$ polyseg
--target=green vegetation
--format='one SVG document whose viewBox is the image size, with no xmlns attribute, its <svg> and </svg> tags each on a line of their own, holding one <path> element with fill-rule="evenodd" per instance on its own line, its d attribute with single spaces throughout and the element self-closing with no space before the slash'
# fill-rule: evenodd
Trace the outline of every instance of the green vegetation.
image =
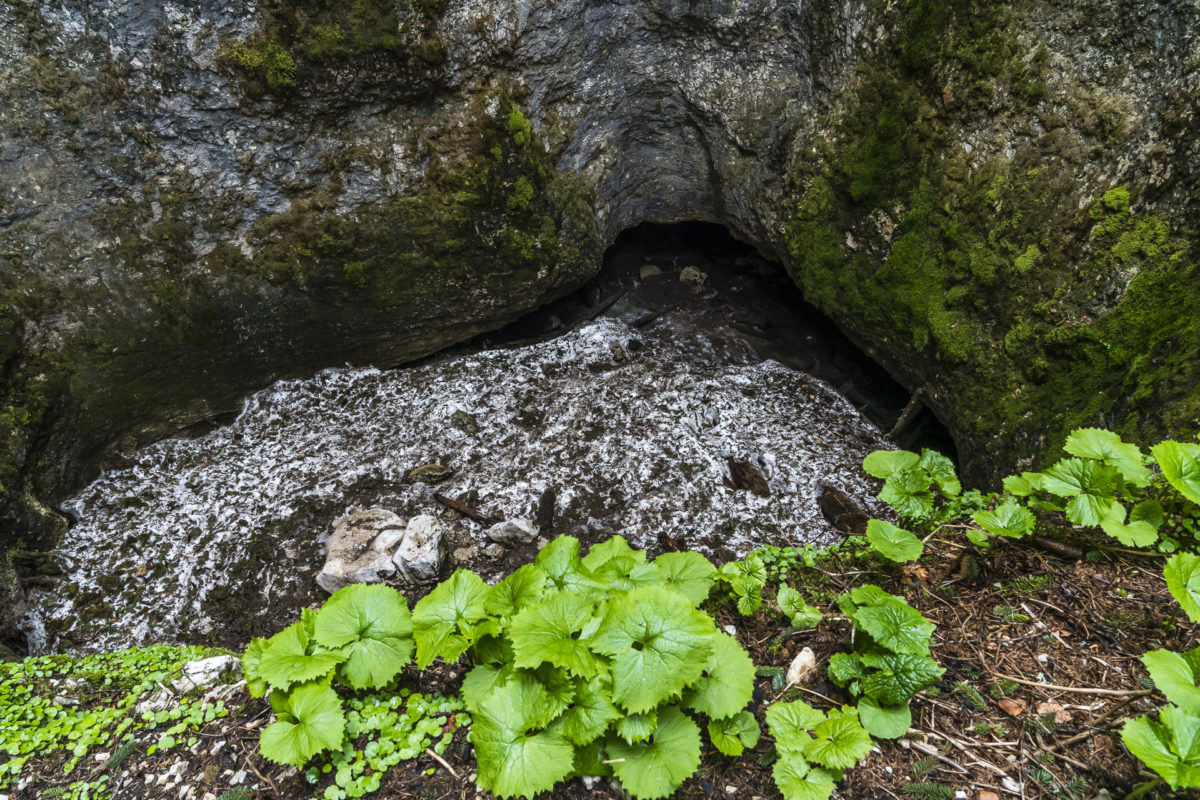
<svg viewBox="0 0 1200 800">
<path fill-rule="evenodd" d="M 134 709 L 139 700 L 179 674 L 182 664 L 217 654 L 204 648 L 156 646 L 88 656 L 80 659 L 63 656 L 44 656 L 0 665 L 0 749 L 10 757 L 0 767 L 0 790 L 15 784 L 28 760 L 34 757 L 63 755 L 63 775 L 70 775 L 91 750 L 112 746 L 116 748 L 108 763 L 108 769 L 116 769 L 132 750 L 133 732 L 178 720 L 171 730 L 178 735 L 224 713 L 224 708 L 184 700 L 183 711 L 139 718 Z M 94 782 L 77 782 L 66 788 L 63 797 L 83 797 L 99 788 Z M 79 703 L 63 697 L 64 692 Z"/>
</svg>

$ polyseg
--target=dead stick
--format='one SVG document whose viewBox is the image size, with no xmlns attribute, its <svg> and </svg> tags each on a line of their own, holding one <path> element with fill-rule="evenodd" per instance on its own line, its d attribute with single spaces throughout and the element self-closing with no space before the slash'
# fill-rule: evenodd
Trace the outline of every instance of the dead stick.
<svg viewBox="0 0 1200 800">
<path fill-rule="evenodd" d="M 1115 690 L 1099 688 L 1079 687 L 1069 687 L 1045 683 L 1041 683 L 995 672 L 993 676 L 1020 684 L 1055 691 L 1059 691 L 1083 694 L 1091 694 L 1111 696 L 1127 696 L 1131 697 L 1151 695 L 1154 690 Z"/>
<path fill-rule="evenodd" d="M 448 507 L 481 524 L 489 526 L 495 523 L 495 520 L 485 515 L 479 511 L 439 493 L 434 494 L 435 499 Z"/>
<path fill-rule="evenodd" d="M 461 781 L 461 778 L 451 766 L 451 765 L 435 752 L 431 748 L 427 748 L 425 753 L 435 760 L 441 765 L 456 779 Z"/>
<path fill-rule="evenodd" d="M 889 438 L 893 439 L 910 425 L 913 420 L 922 407 L 922 399 L 923 392 L 919 390 L 912 394 L 911 398 L 894 425 L 889 434 Z"/>
</svg>

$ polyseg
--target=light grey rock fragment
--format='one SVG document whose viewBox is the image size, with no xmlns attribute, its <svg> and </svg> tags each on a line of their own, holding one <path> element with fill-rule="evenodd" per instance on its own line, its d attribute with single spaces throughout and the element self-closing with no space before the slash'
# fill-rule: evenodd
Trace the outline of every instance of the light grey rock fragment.
<svg viewBox="0 0 1200 800">
<path fill-rule="evenodd" d="M 438 519 L 430 515 L 420 515 L 410 519 L 401 541 L 392 559 L 393 564 L 398 573 L 397 577 L 400 583 L 412 586 L 423 586 L 435 583 L 439 577 L 441 568 L 447 554 L 447 541 Z"/>
<path fill-rule="evenodd" d="M 405 534 L 406 525 L 404 520 L 392 512 L 376 508 L 347 515 L 334 521 L 334 530 L 326 544 L 326 562 L 317 577 L 317 583 L 331 594 L 344 586 L 354 583 L 380 582 L 394 577 L 397 571 L 392 557 Z"/>
<path fill-rule="evenodd" d="M 528 543 L 538 538 L 538 528 L 530 519 L 518 518 L 498 523 L 489 528 L 486 532 L 486 536 L 492 541 L 508 545 Z"/>
<path fill-rule="evenodd" d="M 182 675 L 171 683 L 177 692 L 184 693 L 200 688 L 207 688 L 225 682 L 229 677 L 236 681 L 242 677 L 243 671 L 240 659 L 230 655 L 212 657 L 187 663 L 183 666 Z"/>
</svg>

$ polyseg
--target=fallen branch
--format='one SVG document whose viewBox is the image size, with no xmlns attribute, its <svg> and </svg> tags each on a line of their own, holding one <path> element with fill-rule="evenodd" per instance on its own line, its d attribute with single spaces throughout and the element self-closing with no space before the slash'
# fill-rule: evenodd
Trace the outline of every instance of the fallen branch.
<svg viewBox="0 0 1200 800">
<path fill-rule="evenodd" d="M 451 765 L 435 752 L 431 748 L 427 748 L 425 752 L 442 766 L 456 779 L 461 781 L 461 778 L 451 766 Z"/>
<path fill-rule="evenodd" d="M 495 524 L 496 520 L 475 509 L 439 493 L 435 493 L 434 496 L 436 500 L 463 515 L 483 525 L 488 526 Z"/>
<path fill-rule="evenodd" d="M 1154 690 L 1118 690 L 1084 687 L 1069 687 L 1046 683 L 1041 683 L 999 673 L 994 673 L 995 677 L 1028 686 L 1049 690 L 1083 694 L 1129 697 L 1146 696 L 1152 694 Z"/>
</svg>

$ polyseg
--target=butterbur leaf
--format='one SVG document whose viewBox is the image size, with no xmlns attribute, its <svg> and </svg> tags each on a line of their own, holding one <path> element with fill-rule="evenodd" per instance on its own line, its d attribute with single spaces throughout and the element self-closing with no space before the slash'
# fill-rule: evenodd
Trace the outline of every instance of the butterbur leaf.
<svg viewBox="0 0 1200 800">
<path fill-rule="evenodd" d="M 1141 659 L 1159 692 L 1170 702 L 1192 714 L 1200 716 L 1200 688 L 1196 686 L 1197 681 L 1189 662 L 1180 654 L 1166 650 L 1156 650 L 1145 653 Z"/>
<path fill-rule="evenodd" d="M 953 462 L 942 454 L 930 449 L 923 449 L 921 454 L 920 467 L 928 472 L 943 494 L 952 497 L 958 496 L 962 490 Z"/>
<path fill-rule="evenodd" d="M 862 656 L 863 664 L 872 669 L 863 680 L 861 687 L 863 693 L 886 705 L 906 704 L 912 696 L 936 682 L 945 672 L 933 659 L 923 655 L 890 654 Z"/>
<path fill-rule="evenodd" d="M 1094 428 L 1081 428 L 1070 433 L 1063 449 L 1072 455 L 1084 458 L 1096 459 L 1116 469 L 1125 481 L 1139 488 L 1148 486 L 1150 481 L 1150 473 L 1145 464 L 1145 457 L 1137 445 L 1123 442 L 1118 434 L 1107 430 Z"/>
<path fill-rule="evenodd" d="M 756 591 L 739 596 L 736 606 L 738 613 L 742 616 L 749 616 L 755 613 L 762 605 L 762 594 Z"/>
<path fill-rule="evenodd" d="M 278 689 L 287 690 L 292 686 L 326 676 L 339 664 L 346 659 L 346 655 L 339 652 L 311 653 L 314 643 L 311 637 L 311 619 L 302 619 L 266 641 L 259 664 L 259 673 L 270 685 Z"/>
<path fill-rule="evenodd" d="M 662 554 L 653 563 L 662 574 L 664 581 L 687 598 L 695 607 L 701 604 L 708 596 L 716 569 L 702 554 L 692 551 Z"/>
<path fill-rule="evenodd" d="M 301 685 L 289 692 L 278 690 L 271 693 L 270 702 L 279 720 L 265 728 L 260 738 L 260 748 L 263 756 L 279 764 L 302 767 L 314 756 L 324 751 L 339 749 L 343 743 L 345 731 L 345 719 L 340 700 L 328 684 L 323 682 Z"/>
<path fill-rule="evenodd" d="M 268 687 L 268 683 L 261 673 L 260 668 L 261 659 L 267 641 L 261 637 L 256 637 L 251 640 L 242 658 L 243 673 L 247 682 L 247 689 L 251 696 L 256 698 L 264 696 Z"/>
<path fill-rule="evenodd" d="M 611 723 L 622 715 L 610 701 L 611 689 L 604 678 L 598 676 L 586 682 L 579 682 L 574 704 L 564 713 L 562 731 L 566 738 L 577 745 L 585 745 L 595 740 L 603 734 Z"/>
<path fill-rule="evenodd" d="M 1168 482 L 1187 499 L 1194 503 L 1200 504 L 1200 445 L 1180 443 L 1175 441 L 1168 440 L 1160 443 L 1152 448 L 1152 452 Z"/>
<path fill-rule="evenodd" d="M 880 450 L 871 453 L 864 459 L 863 468 L 869 475 L 881 479 L 886 479 L 897 473 L 913 469 L 919 465 L 922 458 L 915 453 L 903 450 Z"/>
<path fill-rule="evenodd" d="M 1038 490 L 1026 477 L 1030 473 L 1025 473 L 1020 476 L 1008 476 L 1003 479 L 1003 490 L 1007 493 L 1019 497 L 1026 497 Z"/>
<path fill-rule="evenodd" d="M 517 667 L 532 668 L 546 662 L 563 668 L 580 677 L 589 678 L 596 674 L 598 669 L 596 656 L 589 650 L 587 639 L 580 634 L 592 618 L 594 607 L 590 601 L 574 593 L 555 591 L 537 604 L 527 607 L 513 618 L 508 633 L 513 645 Z"/>
<path fill-rule="evenodd" d="M 1072 458 L 1061 460 L 1046 472 L 1042 481 L 1042 489 L 1060 497 L 1072 498 L 1065 508 L 1068 517 L 1074 524 L 1086 526 L 1097 526 L 1106 515 L 1115 500 L 1115 495 L 1120 485 L 1119 474 L 1114 468 L 1093 460 Z"/>
<path fill-rule="evenodd" d="M 812 628 L 819 624 L 823 617 L 822 611 L 807 604 L 800 593 L 786 584 L 782 584 L 777 595 L 777 602 L 781 609 L 790 619 L 792 626 L 798 628 Z"/>
<path fill-rule="evenodd" d="M 498 633 L 498 625 L 487 615 L 486 604 L 490 589 L 483 579 L 471 572 L 460 568 L 447 580 L 439 584 L 433 591 L 417 602 L 412 614 L 413 634 L 416 641 L 417 666 L 424 670 L 438 655 L 448 662 L 454 662 L 479 638 L 485 635 Z"/>
<path fill-rule="evenodd" d="M 589 570 L 584 567 L 579 555 L 580 543 L 574 536 L 559 536 L 543 548 L 535 559 L 535 563 L 543 571 L 555 589 L 575 591 L 585 595 L 595 591 L 598 586 Z"/>
<path fill-rule="evenodd" d="M 538 602 L 545 593 L 546 575 L 540 568 L 533 564 L 525 564 L 496 584 L 490 589 L 484 608 L 489 614 L 502 618 L 511 618 L 528 605 Z"/>
<path fill-rule="evenodd" d="M 1146 521 L 1156 529 L 1161 527 L 1164 521 L 1164 511 L 1160 502 L 1156 500 L 1151 499 L 1139 502 L 1130 510 L 1130 522 Z"/>
<path fill-rule="evenodd" d="M 1122 739 L 1131 752 L 1162 777 L 1172 789 L 1195 785 L 1200 779 L 1200 718 L 1173 706 L 1166 706 L 1160 710 L 1160 722 L 1153 722 L 1144 716 L 1134 719 L 1127 719 L 1122 730 Z"/>
<path fill-rule="evenodd" d="M 643 800 L 666 797 L 672 793 L 689 777 L 694 773 L 700 762 L 700 731 L 694 722 L 675 707 L 669 706 L 659 712 L 657 726 L 649 742 L 630 745 L 616 739 L 609 745 L 609 753 L 614 773 L 624 789 L 636 798 Z"/>
<path fill-rule="evenodd" d="M 532 717 L 540 728 L 546 726 L 565 712 L 575 699 L 576 687 L 581 681 L 571 678 L 566 671 L 548 664 L 544 664 L 540 667 L 528 673 L 534 677 L 545 689 L 548 700 L 541 708 L 533 710 L 537 712 Z"/>
<path fill-rule="evenodd" d="M 1120 507 L 1123 517 L 1124 510 L 1119 501 L 1107 496 L 1098 496 L 1085 493 L 1072 498 L 1068 503 L 1065 510 L 1068 519 L 1075 524 L 1083 526 L 1098 526 L 1111 514 L 1115 513 L 1115 507 Z"/>
<path fill-rule="evenodd" d="M 837 779 L 834 773 L 822 768 L 811 768 L 801 756 L 792 755 L 788 757 L 778 759 L 773 767 L 772 772 L 776 784 L 785 800 L 829 800 L 835 788 Z"/>
<path fill-rule="evenodd" d="M 855 625 L 871 636 L 876 643 L 896 653 L 924 655 L 929 654 L 929 639 L 935 627 L 916 610 L 902 601 L 893 598 L 880 604 L 858 609 L 854 616 Z"/>
<path fill-rule="evenodd" d="M 1116 539 L 1127 547 L 1144 547 L 1154 544 L 1158 539 L 1157 527 L 1145 520 L 1131 520 L 1129 524 L 1125 524 L 1126 511 L 1123 505 L 1115 501 L 1100 523 L 1101 529 L 1108 535 Z"/>
<path fill-rule="evenodd" d="M 552 702 L 544 687 L 531 676 L 518 673 L 487 697 L 474 715 L 469 737 L 476 751 L 479 784 L 499 797 L 525 796 L 529 797 L 549 789 L 572 773 L 574 762 L 574 746 L 557 731 L 529 732 L 537 727 L 545 707 Z"/>
<path fill-rule="evenodd" d="M 694 609 L 686 598 L 676 592 L 662 587 L 652 586 L 635 589 L 613 603 L 591 644 L 593 651 L 613 658 L 614 701 L 631 713 L 647 711 L 680 692 L 699 678 L 712 652 L 715 629 L 710 618 Z"/>
<path fill-rule="evenodd" d="M 1194 622 L 1200 622 L 1200 556 L 1188 553 L 1179 553 L 1169 558 L 1163 572 L 1169 590 L 1181 606 L 1187 616 Z"/>
<path fill-rule="evenodd" d="M 583 567 L 593 572 L 612 560 L 633 562 L 624 570 L 626 575 L 637 564 L 647 562 L 647 557 L 644 551 L 632 549 L 623 537 L 616 535 L 605 541 L 594 545 L 589 550 L 588 555 L 582 558 L 581 562 Z"/>
<path fill-rule="evenodd" d="M 719 751 L 728 756 L 735 757 L 742 755 L 745 749 L 755 747 L 759 740 L 761 733 L 758 723 L 749 711 L 742 711 L 731 717 L 710 720 L 708 727 L 710 741 Z"/>
<path fill-rule="evenodd" d="M 347 659 L 339 667 L 339 673 L 353 689 L 382 688 L 411 660 L 414 646 L 411 619 L 405 598 L 392 587 L 380 584 L 353 584 L 335 592 L 317 614 L 314 623 L 314 638 L 323 647 L 342 650 Z"/>
<path fill-rule="evenodd" d="M 894 739 L 904 735 L 910 729 L 912 721 L 911 710 L 906 702 L 895 705 L 881 705 L 870 697 L 862 697 L 857 706 L 861 723 L 871 736 L 881 739 Z"/>
<path fill-rule="evenodd" d="M 910 470 L 893 474 L 887 479 L 878 496 L 904 518 L 921 519 L 929 515 L 933 508 L 933 496 L 929 489 L 930 481 L 926 473 L 920 470 Z"/>
<path fill-rule="evenodd" d="M 1010 499 L 1000 504 L 992 511 L 975 512 L 972 518 L 981 528 L 994 535 L 1016 538 L 1024 537 L 1033 531 L 1036 521 L 1034 515 L 1014 500 Z"/>
<path fill-rule="evenodd" d="M 498 667 L 486 664 L 481 664 L 472 668 L 464 677 L 460 693 L 465 706 L 473 714 L 478 714 L 482 702 L 514 675 L 514 670 L 509 666 Z"/>
<path fill-rule="evenodd" d="M 755 668 L 750 656 L 735 638 L 722 632 L 712 636 L 712 654 L 707 663 L 703 675 L 695 682 L 686 707 L 703 712 L 713 719 L 733 716 L 748 704 L 753 696 Z"/>
<path fill-rule="evenodd" d="M 803 755 L 812 742 L 812 738 L 809 732 L 826 719 L 824 714 L 803 701 L 798 700 L 790 702 L 777 702 L 768 707 L 765 713 L 765 718 L 769 729 L 776 742 L 776 746 L 781 755 L 790 754 Z"/>
<path fill-rule="evenodd" d="M 883 520 L 871 519 L 868 523 L 866 531 L 867 538 L 875 550 L 888 559 L 897 562 L 906 562 L 916 560 L 922 554 L 924 545 L 920 539 L 910 532 Z"/>
<path fill-rule="evenodd" d="M 835 709 L 829 712 L 827 719 L 813 727 L 814 741 L 805 748 L 805 758 L 811 763 L 834 769 L 844 769 L 854 766 L 869 753 L 873 745 L 870 735 L 862 726 L 855 710 Z"/>
<path fill-rule="evenodd" d="M 628 715 L 618 721 L 615 730 L 616 734 L 627 744 L 634 744 L 648 740 L 656 729 L 658 716 L 655 709 L 648 712 Z"/>
<path fill-rule="evenodd" d="M 837 685 L 845 687 L 866 677 L 866 672 L 860 658 L 856 654 L 842 653 L 835 653 L 830 659 L 828 664 L 827 675 Z"/>
</svg>

